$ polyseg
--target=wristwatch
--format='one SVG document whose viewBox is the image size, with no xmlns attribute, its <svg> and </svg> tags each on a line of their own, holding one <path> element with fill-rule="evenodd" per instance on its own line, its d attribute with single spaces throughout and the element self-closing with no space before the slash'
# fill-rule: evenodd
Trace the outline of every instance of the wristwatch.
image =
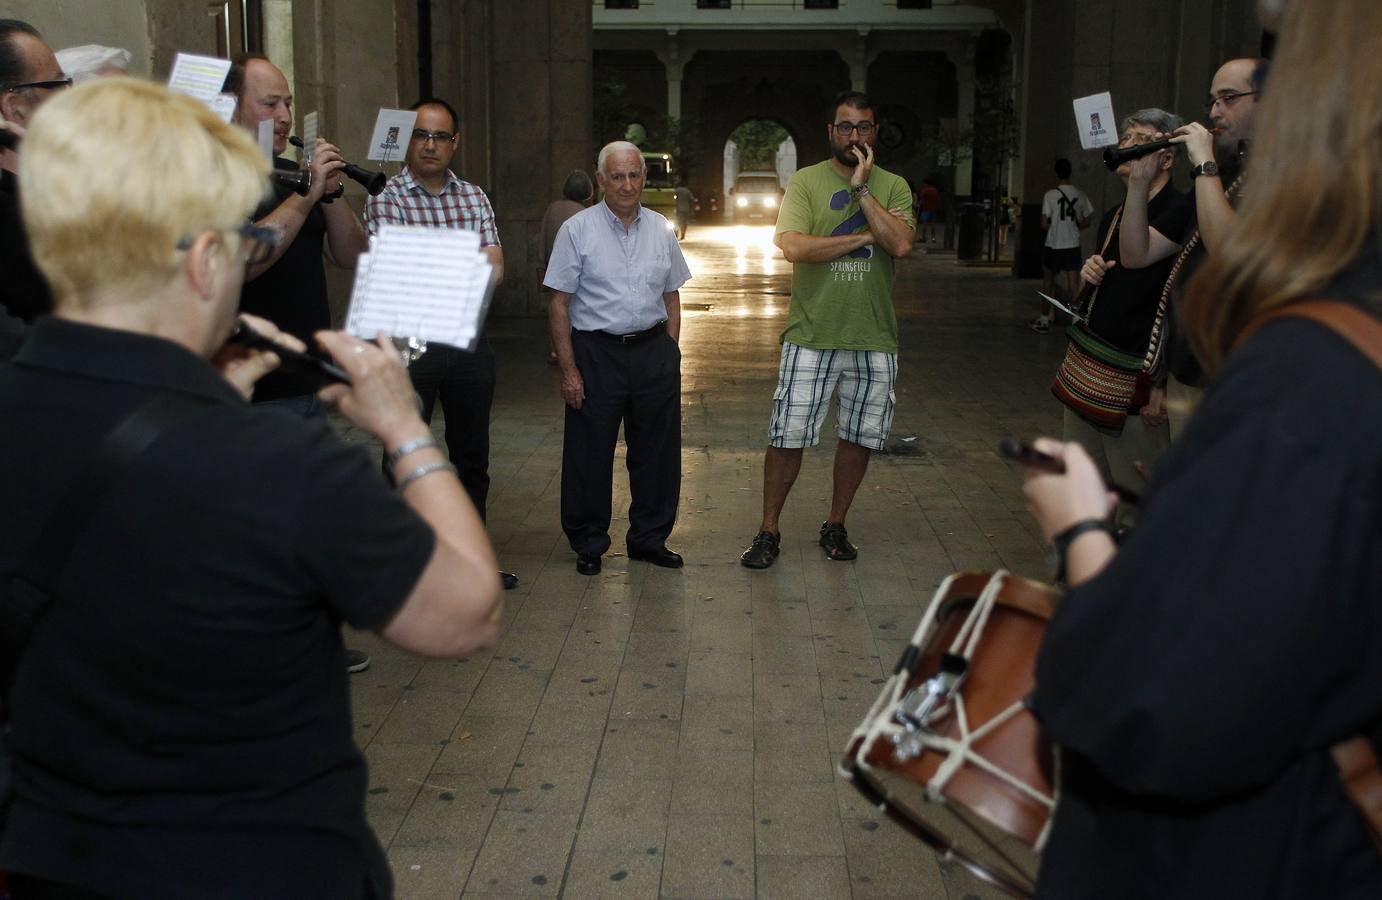
<svg viewBox="0 0 1382 900">
<path fill-rule="evenodd" d="M 1218 176 L 1219 170 L 1216 162 L 1212 160 L 1208 160 L 1192 168 L 1190 172 L 1191 177 L 1195 178 L 1202 175 L 1209 176 Z"/>
<path fill-rule="evenodd" d="M 863 183 L 859 185 L 851 187 L 850 190 L 851 195 L 856 199 L 861 198 L 870 194 L 868 183 Z"/>
<path fill-rule="evenodd" d="M 321 203 L 329 204 L 343 196 L 345 192 L 345 186 L 342 182 L 335 191 L 324 193 L 321 199 Z"/>
</svg>

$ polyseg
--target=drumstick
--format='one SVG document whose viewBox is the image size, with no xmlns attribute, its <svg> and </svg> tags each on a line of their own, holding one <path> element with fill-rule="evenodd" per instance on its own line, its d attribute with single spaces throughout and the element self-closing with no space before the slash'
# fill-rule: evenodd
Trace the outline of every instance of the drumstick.
<svg viewBox="0 0 1382 900">
<path fill-rule="evenodd" d="M 1036 449 L 1030 445 L 1013 438 L 1008 438 L 999 443 L 999 451 L 1005 456 L 1037 470 L 1053 474 L 1065 474 L 1066 468 L 1064 461 Z M 1135 505 L 1139 503 L 1142 495 L 1115 482 L 1107 482 L 1106 487 L 1117 495 L 1124 502 Z"/>
</svg>

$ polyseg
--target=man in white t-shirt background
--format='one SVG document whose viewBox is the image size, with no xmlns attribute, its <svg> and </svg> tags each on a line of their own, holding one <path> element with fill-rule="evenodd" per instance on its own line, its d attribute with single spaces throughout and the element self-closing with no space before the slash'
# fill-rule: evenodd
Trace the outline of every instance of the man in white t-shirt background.
<svg viewBox="0 0 1382 900">
<path fill-rule="evenodd" d="M 1062 158 L 1055 161 L 1054 171 L 1057 177 L 1057 186 L 1046 192 L 1043 199 L 1041 224 L 1046 236 L 1042 255 L 1043 283 L 1042 292 L 1056 298 L 1057 273 L 1064 272 L 1066 285 L 1066 302 L 1070 303 L 1076 295 L 1078 286 L 1078 274 L 1083 261 L 1079 231 L 1089 226 L 1092 219 L 1093 206 L 1084 192 L 1070 184 L 1072 169 L 1070 160 Z M 1029 322 L 1029 328 L 1038 333 L 1048 333 L 1052 319 L 1052 306 L 1042 300 L 1038 316 Z"/>
</svg>

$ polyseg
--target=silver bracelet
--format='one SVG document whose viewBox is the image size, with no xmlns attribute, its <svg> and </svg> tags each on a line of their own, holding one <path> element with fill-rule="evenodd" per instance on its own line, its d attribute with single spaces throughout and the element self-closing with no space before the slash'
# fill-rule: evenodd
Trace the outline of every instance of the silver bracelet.
<svg viewBox="0 0 1382 900">
<path fill-rule="evenodd" d="M 431 473 L 444 470 L 448 470 L 454 474 L 457 472 L 456 467 L 449 462 L 435 461 L 417 467 L 398 480 L 396 487 L 400 494 L 404 492 L 409 485 Z"/>
<path fill-rule="evenodd" d="M 401 458 L 417 451 L 431 447 L 437 447 L 438 443 L 434 436 L 429 436 L 415 439 L 404 443 L 386 456 L 386 464 L 390 471 Z"/>
<path fill-rule="evenodd" d="M 866 196 L 870 196 L 871 192 L 867 183 L 851 188 L 851 195 L 857 200 L 861 199 Z"/>
</svg>

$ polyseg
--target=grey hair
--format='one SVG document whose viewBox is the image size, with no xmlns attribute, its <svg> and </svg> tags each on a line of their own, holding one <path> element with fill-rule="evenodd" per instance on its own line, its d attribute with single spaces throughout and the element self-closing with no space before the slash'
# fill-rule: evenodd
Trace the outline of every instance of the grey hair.
<svg viewBox="0 0 1382 900">
<path fill-rule="evenodd" d="M 91 44 L 56 51 L 55 57 L 66 75 L 70 76 L 78 83 L 97 77 L 103 68 L 110 66 L 127 71 L 132 58 L 130 51 L 123 49 Z"/>
<path fill-rule="evenodd" d="M 1154 128 L 1157 132 L 1166 133 L 1172 132 L 1183 125 L 1184 121 L 1180 116 L 1158 108 L 1145 108 L 1136 111 L 1125 117 L 1122 122 L 1122 132 L 1134 125 L 1144 125 Z"/>
<path fill-rule="evenodd" d="M 597 160 L 597 168 L 600 173 L 607 175 L 605 164 L 607 157 L 611 154 L 630 151 L 638 155 L 643 170 L 646 174 L 646 163 L 638 146 L 628 141 L 619 140 L 607 144 L 600 150 Z"/>
</svg>

